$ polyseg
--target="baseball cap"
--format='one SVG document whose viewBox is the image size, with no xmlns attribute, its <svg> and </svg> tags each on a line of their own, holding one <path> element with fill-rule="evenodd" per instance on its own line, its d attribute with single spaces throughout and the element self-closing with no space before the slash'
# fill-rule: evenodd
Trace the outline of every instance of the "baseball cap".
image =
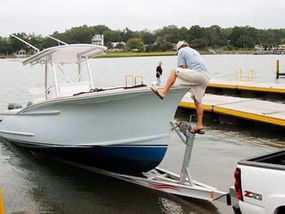
<svg viewBox="0 0 285 214">
<path fill-rule="evenodd" d="M 179 48 L 181 48 L 182 45 L 188 45 L 188 43 L 184 41 L 179 41 L 176 45 L 176 49 L 178 52 Z"/>
</svg>

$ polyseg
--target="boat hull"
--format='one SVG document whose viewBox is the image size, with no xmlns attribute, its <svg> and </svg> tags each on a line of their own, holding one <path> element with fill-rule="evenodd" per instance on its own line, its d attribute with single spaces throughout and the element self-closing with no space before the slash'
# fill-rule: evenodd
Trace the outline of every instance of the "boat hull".
<svg viewBox="0 0 285 214">
<path fill-rule="evenodd" d="M 107 170 L 115 172 L 131 174 L 138 173 L 151 170 L 160 164 L 167 150 L 167 145 L 163 146 L 152 146 L 154 145 L 146 146 L 103 146 L 81 147 L 55 147 L 38 145 L 31 143 L 15 142 L 11 142 L 16 145 L 44 155 L 49 157 L 81 163 L 81 164 L 93 166 Z"/>
<path fill-rule="evenodd" d="M 169 137 L 171 129 L 170 122 L 173 118 L 179 102 L 188 90 L 186 87 L 178 87 L 171 90 L 168 95 L 164 100 L 160 100 L 149 88 L 87 94 L 46 101 L 26 108 L 14 114 L 0 114 L 0 135 L 10 141 L 15 142 L 21 146 L 40 151 L 45 151 L 51 154 L 57 154 L 61 156 L 71 158 L 92 165 L 117 168 L 136 169 L 140 171 L 145 171 L 154 168 L 160 163 L 163 158 L 169 143 Z"/>
</svg>

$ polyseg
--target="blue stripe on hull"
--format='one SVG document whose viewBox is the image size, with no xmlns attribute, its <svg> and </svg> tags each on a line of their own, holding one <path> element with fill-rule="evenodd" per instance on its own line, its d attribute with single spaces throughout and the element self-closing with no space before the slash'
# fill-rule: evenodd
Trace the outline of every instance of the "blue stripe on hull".
<svg viewBox="0 0 285 214">
<path fill-rule="evenodd" d="M 42 152 L 48 155 L 58 157 L 62 159 L 66 159 L 101 168 L 112 171 L 123 173 L 137 173 L 147 171 L 152 169 L 159 165 L 165 155 L 167 149 L 167 145 L 161 146 L 107 146 L 81 147 L 53 147 L 31 144 L 20 143 L 16 143 L 17 145 L 25 147 L 30 149 L 34 151 Z"/>
</svg>

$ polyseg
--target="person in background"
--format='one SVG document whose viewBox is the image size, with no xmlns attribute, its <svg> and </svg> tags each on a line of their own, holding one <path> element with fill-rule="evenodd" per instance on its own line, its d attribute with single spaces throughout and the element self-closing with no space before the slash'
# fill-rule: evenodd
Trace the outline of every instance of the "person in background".
<svg viewBox="0 0 285 214">
<path fill-rule="evenodd" d="M 158 66 L 156 68 L 156 76 L 157 82 L 156 80 L 156 85 L 159 85 L 157 86 L 161 85 L 161 79 L 162 71 L 163 71 L 161 66 L 162 64 L 162 62 L 160 61 Z"/>
<path fill-rule="evenodd" d="M 164 87 L 160 88 L 153 86 L 151 88 L 156 95 L 162 100 L 167 94 L 169 90 L 175 82 L 177 77 L 189 83 L 191 90 L 191 96 L 194 101 L 196 109 L 197 117 L 197 122 L 196 127 L 192 128 L 191 132 L 193 133 L 204 134 L 203 128 L 203 115 L 204 111 L 202 103 L 202 100 L 209 81 L 209 73 L 205 65 L 204 61 L 200 55 L 199 52 L 194 49 L 189 47 L 188 43 L 184 41 L 179 41 L 176 46 L 178 56 L 177 61 L 177 67 L 171 71 Z"/>
</svg>

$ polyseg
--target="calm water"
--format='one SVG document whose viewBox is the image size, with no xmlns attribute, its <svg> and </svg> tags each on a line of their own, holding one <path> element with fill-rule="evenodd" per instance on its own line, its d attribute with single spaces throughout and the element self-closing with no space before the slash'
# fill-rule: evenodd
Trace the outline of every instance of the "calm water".
<svg viewBox="0 0 285 214">
<path fill-rule="evenodd" d="M 45 157 L 15 148 L 2 140 L 0 140 L 0 187 L 3 193 L 4 203 L 6 213 L 25 211 L 36 213 L 145 213 L 232 213 L 231 209 L 218 202 L 212 204 L 201 200 L 188 200 L 171 196 L 153 191 L 66 165 L 57 161 L 50 160 Z M 273 136 L 263 132 L 244 129 L 226 124 L 219 125 L 209 121 L 205 121 L 207 128 L 206 134 L 196 137 L 191 164 L 192 175 L 194 179 L 219 188 L 226 192 L 228 187 L 233 185 L 233 173 L 237 161 L 246 158 L 277 150 L 285 147 L 285 136 Z M 145 83 L 149 84 L 154 80 L 154 70 L 157 64 L 161 59 L 164 68 L 163 81 L 165 81 L 168 72 L 176 63 L 176 57 L 147 57 L 145 58 L 122 58 L 93 60 L 91 64 L 96 67 L 94 81 L 97 87 L 113 86 L 118 84 L 123 85 L 127 74 L 144 75 Z M 279 58 L 282 71 L 282 62 L 285 62 L 285 56 L 224 55 L 226 56 L 212 55 L 204 57 L 213 78 L 230 80 L 235 78 L 235 70 L 240 69 L 246 70 L 253 69 L 255 73 L 254 81 L 263 82 L 274 82 L 275 72 L 275 61 Z M 19 61 L 0 60 L 0 109 L 6 109 L 8 102 L 15 101 L 24 103 L 33 98 L 28 94 L 28 89 L 43 86 L 43 75 L 41 66 L 32 67 L 28 66 L 22 67 Z M 183 145 L 175 134 L 171 134 L 171 143 L 161 167 L 179 173 L 184 149 Z"/>
</svg>

